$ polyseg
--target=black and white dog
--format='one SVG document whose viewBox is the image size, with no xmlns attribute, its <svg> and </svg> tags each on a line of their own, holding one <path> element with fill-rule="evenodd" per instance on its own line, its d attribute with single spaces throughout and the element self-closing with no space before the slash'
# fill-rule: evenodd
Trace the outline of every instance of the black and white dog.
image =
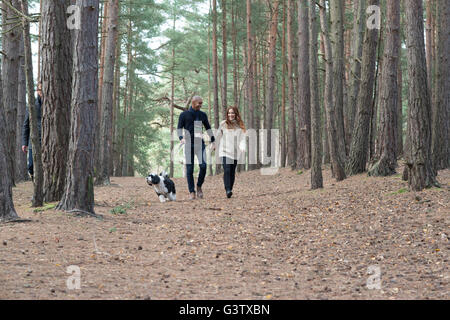
<svg viewBox="0 0 450 320">
<path fill-rule="evenodd" d="M 158 196 L 161 203 L 168 201 L 166 200 L 172 201 L 176 201 L 176 191 L 174 182 L 170 179 L 168 174 L 164 171 L 159 174 L 161 175 L 153 174 L 149 174 L 146 180 L 149 185 L 154 187 L 155 191 Z"/>
</svg>

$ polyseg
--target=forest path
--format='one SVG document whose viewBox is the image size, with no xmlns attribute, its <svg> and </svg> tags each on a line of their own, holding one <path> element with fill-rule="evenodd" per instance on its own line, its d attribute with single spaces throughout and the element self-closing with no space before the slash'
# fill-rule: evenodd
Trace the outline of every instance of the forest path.
<svg viewBox="0 0 450 320">
<path fill-rule="evenodd" d="M 207 177 L 204 187 L 205 198 L 189 201 L 185 179 L 175 179 L 178 201 L 160 204 L 152 188 L 147 185 L 144 178 L 112 178 L 112 186 L 95 188 L 96 213 L 103 215 L 104 220 L 78 217 L 52 210 L 35 213 L 29 206 L 32 190 L 31 183 L 23 183 L 13 190 L 19 216 L 33 220 L 29 223 L 0 225 L 0 299 L 319 299 L 450 299 L 448 258 L 449 244 L 449 196 L 450 170 L 440 171 L 438 178 L 443 186 L 416 193 L 407 191 L 407 183 L 398 175 L 386 178 L 375 178 L 362 174 L 338 183 L 330 177 L 330 170 L 324 170 L 324 190 L 310 191 L 310 171 L 299 174 L 288 169 L 281 169 L 275 176 L 264 176 L 258 171 L 237 174 L 233 198 L 226 199 L 222 176 Z M 66 283 L 70 275 L 65 272 L 69 265 L 79 266 L 81 271 L 81 290 L 68 290 Z M 380 267 L 381 290 L 367 288 L 370 267 Z"/>
</svg>

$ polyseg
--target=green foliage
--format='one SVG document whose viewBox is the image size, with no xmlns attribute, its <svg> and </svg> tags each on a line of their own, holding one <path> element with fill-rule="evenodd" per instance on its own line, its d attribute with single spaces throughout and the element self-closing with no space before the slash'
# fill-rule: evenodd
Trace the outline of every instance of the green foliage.
<svg viewBox="0 0 450 320">
<path fill-rule="evenodd" d="M 115 215 L 118 214 L 127 214 L 127 209 L 131 209 L 132 207 L 132 203 L 128 202 L 122 205 L 117 206 L 110 210 L 110 213 Z"/>
</svg>

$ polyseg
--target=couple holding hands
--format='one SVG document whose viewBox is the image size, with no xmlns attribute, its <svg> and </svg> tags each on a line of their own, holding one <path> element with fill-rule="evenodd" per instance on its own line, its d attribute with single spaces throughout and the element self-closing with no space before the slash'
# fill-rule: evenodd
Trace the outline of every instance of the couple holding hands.
<svg viewBox="0 0 450 320">
<path fill-rule="evenodd" d="M 189 197 L 190 201 L 197 197 L 203 198 L 202 186 L 204 182 L 207 168 L 205 147 L 205 143 L 203 139 L 203 126 L 206 130 L 211 139 L 211 149 L 216 150 L 215 141 L 219 144 L 218 149 L 224 172 L 223 179 L 227 197 L 231 199 L 238 161 L 245 152 L 245 140 L 246 130 L 237 107 L 231 106 L 227 107 L 226 114 L 226 119 L 221 122 L 215 138 L 213 133 L 206 113 L 200 110 L 203 103 L 202 97 L 197 96 L 192 97 L 192 106 L 187 110 L 181 113 L 178 123 L 177 130 L 181 144 L 185 144 L 185 152 L 186 174 L 190 196 Z M 194 168 L 194 155 L 197 157 L 200 169 L 196 190 L 193 176 Z"/>
</svg>

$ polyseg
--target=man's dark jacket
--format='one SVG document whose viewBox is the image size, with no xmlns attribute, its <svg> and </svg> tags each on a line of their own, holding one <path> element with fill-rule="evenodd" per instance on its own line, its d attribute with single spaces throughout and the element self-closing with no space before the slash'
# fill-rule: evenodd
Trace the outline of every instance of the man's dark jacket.
<svg viewBox="0 0 450 320">
<path fill-rule="evenodd" d="M 30 135 L 30 119 L 29 115 L 28 108 L 26 110 L 26 114 L 23 126 L 22 135 L 22 144 L 23 146 L 27 146 L 29 145 Z M 41 136 L 41 132 L 42 106 L 42 102 L 40 96 L 38 95 L 36 99 L 35 105 L 36 111 L 37 109 L 38 130 L 40 136 Z"/>
<path fill-rule="evenodd" d="M 194 121 L 201 121 L 211 138 L 211 142 L 215 142 L 215 138 L 212 133 L 210 124 L 206 113 L 200 110 L 196 111 L 191 106 L 189 109 L 181 113 L 179 119 L 177 129 L 178 134 L 180 141 L 184 135 L 183 129 L 189 132 L 191 138 L 185 137 L 187 143 L 192 143 L 193 141 L 195 125 L 194 127 Z"/>
</svg>

